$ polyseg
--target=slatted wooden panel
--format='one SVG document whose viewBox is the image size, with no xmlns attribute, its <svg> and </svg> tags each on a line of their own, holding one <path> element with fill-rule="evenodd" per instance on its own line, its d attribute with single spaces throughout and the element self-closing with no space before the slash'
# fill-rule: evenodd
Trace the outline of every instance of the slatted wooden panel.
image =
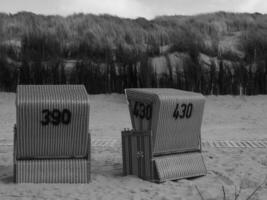
<svg viewBox="0 0 267 200">
<path fill-rule="evenodd" d="M 134 175 L 146 180 L 152 180 L 154 175 L 153 170 L 152 154 L 151 141 L 151 132 L 147 132 L 141 131 L 137 132 L 131 131 L 123 131 L 122 134 L 122 140 L 123 174 L 126 175 Z"/>
<path fill-rule="evenodd" d="M 31 158 L 54 157 L 67 156 L 71 157 L 76 156 L 83 156 L 87 154 L 87 146 L 89 127 L 89 101 L 87 93 L 83 85 L 19 85 L 17 89 L 16 108 L 17 106 L 17 153 L 16 151 L 17 158 Z M 71 120 L 69 124 L 62 124 L 57 125 L 49 124 L 44 126 L 40 123 L 44 118 L 43 110 L 46 109 L 50 110 L 57 109 L 61 111 L 65 109 L 69 110 L 71 113 Z"/>
</svg>

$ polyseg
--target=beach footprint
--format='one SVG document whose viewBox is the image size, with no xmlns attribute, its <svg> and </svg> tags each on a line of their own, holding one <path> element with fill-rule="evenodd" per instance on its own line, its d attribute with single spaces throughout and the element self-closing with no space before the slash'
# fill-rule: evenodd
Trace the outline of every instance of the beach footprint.
<svg viewBox="0 0 267 200">
<path fill-rule="evenodd" d="M 229 185 L 233 185 L 234 183 L 232 180 L 222 173 L 214 170 L 212 172 L 216 175 L 218 176 L 216 178 L 220 179 L 224 184 Z"/>
</svg>

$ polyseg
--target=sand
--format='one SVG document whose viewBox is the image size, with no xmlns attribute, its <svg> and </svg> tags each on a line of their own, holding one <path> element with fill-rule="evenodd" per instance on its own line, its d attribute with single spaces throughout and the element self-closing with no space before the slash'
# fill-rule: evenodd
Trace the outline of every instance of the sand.
<svg viewBox="0 0 267 200">
<path fill-rule="evenodd" d="M 121 148 L 119 145 L 102 147 L 92 146 L 92 182 L 89 184 L 26 184 L 17 185 L 12 182 L 13 174 L 13 151 L 12 146 L 6 146 L 0 145 L 0 199 L 117 199 L 131 199 L 135 200 L 142 199 L 153 199 L 166 200 L 170 199 L 183 200 L 202 200 L 196 189 L 196 185 L 205 199 L 223 199 L 222 185 L 224 187 L 227 199 L 234 199 L 235 187 L 237 191 L 241 186 L 241 191 L 240 200 L 246 199 L 249 195 L 257 186 L 263 182 L 267 174 L 267 148 L 204 148 L 203 154 L 208 171 L 207 175 L 199 178 L 174 181 L 168 181 L 161 184 L 157 184 L 144 181 L 133 176 L 122 176 Z M 220 140 L 267 140 L 267 96 L 238 97 L 226 96 L 207 96 L 205 108 L 202 129 L 202 139 L 207 141 Z M 123 95 L 113 94 L 109 95 L 94 95 L 90 96 L 91 102 L 90 125 L 92 138 L 120 138 L 120 131 L 124 128 L 131 128 L 129 113 L 125 99 Z M 11 93 L 0 93 L 0 144 L 10 143 L 13 139 L 13 126 L 16 118 L 15 109 L 15 94 Z M 259 191 L 256 193 L 252 199 L 267 200 L 267 184 L 263 184 Z"/>
</svg>

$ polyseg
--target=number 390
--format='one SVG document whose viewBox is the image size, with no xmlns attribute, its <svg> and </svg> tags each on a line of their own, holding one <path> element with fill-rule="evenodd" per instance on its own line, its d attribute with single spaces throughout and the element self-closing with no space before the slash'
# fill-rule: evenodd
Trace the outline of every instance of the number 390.
<svg viewBox="0 0 267 200">
<path fill-rule="evenodd" d="M 71 113 L 68 109 L 64 109 L 61 111 L 57 109 L 50 110 L 46 109 L 44 109 L 43 111 L 42 109 L 43 119 L 41 120 L 41 124 L 44 126 L 49 124 L 50 123 L 54 125 L 60 125 L 58 124 L 62 123 L 66 125 L 70 123 L 71 119 Z"/>
</svg>

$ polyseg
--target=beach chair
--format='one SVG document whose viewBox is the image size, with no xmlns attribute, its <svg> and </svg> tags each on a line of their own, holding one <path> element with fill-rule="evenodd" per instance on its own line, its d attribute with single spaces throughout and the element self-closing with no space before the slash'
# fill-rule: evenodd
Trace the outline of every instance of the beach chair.
<svg viewBox="0 0 267 200">
<path fill-rule="evenodd" d="M 20 85 L 17 87 L 16 102 L 16 124 L 14 130 L 14 181 L 17 183 L 88 183 L 90 180 L 90 145 L 89 122 L 89 99 L 85 87 L 81 85 Z"/>
<path fill-rule="evenodd" d="M 122 143 L 123 175 L 135 175 L 145 180 L 156 182 L 201 176 L 207 173 L 201 152 L 201 128 L 202 118 L 205 100 L 201 94 L 172 89 L 125 89 L 126 95 L 129 106 L 130 115 L 133 129 L 122 131 Z"/>
</svg>

